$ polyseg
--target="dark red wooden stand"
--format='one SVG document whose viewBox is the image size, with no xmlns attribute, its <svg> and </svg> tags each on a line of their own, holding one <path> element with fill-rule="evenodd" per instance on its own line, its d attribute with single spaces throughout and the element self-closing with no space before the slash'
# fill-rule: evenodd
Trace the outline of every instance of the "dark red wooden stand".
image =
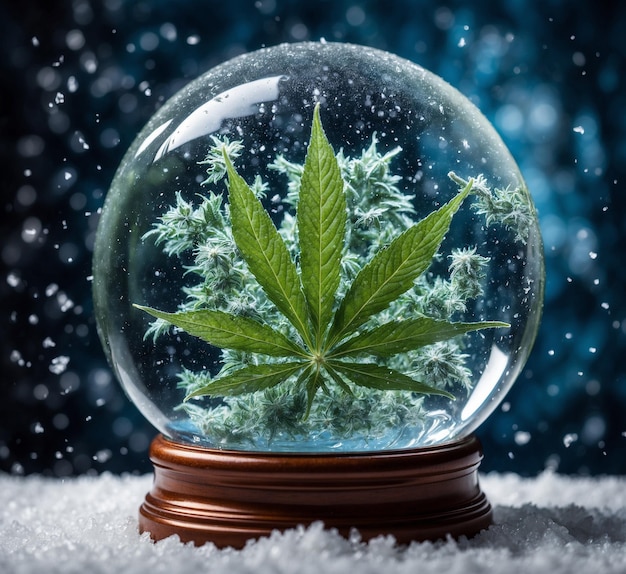
<svg viewBox="0 0 626 574">
<path fill-rule="evenodd" d="M 219 547 L 243 547 L 247 540 L 269 535 L 273 529 L 283 530 L 319 521 L 347 536 L 352 528 L 357 528 L 364 541 L 383 534 L 392 534 L 401 545 L 416 540 L 432 540 L 448 536 L 472 536 L 492 523 L 491 506 L 479 486 L 477 470 L 482 459 L 481 447 L 476 437 L 472 436 L 450 444 L 422 449 L 374 453 L 296 454 L 241 452 L 208 449 L 170 441 L 159 434 L 152 443 L 150 455 L 155 468 L 154 483 L 140 509 L 139 527 L 157 541 L 177 533 L 182 541 L 202 544 L 211 541 Z"/>
</svg>

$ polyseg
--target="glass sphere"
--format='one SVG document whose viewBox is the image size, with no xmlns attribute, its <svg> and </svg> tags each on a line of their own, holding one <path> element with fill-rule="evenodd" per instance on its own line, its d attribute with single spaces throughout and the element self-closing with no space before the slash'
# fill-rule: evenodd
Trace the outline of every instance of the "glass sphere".
<svg viewBox="0 0 626 574">
<path fill-rule="evenodd" d="M 542 243 L 534 207 L 518 167 L 492 126 L 470 101 L 443 80 L 415 64 L 385 52 L 360 46 L 322 42 L 280 45 L 237 57 L 205 73 L 166 102 L 136 138 L 116 173 L 101 216 L 94 253 L 93 291 L 99 333 L 112 367 L 131 400 L 158 430 L 173 440 L 231 450 L 310 452 L 390 450 L 438 445 L 468 436 L 495 409 L 522 370 L 536 334 L 541 312 L 544 278 Z"/>
</svg>

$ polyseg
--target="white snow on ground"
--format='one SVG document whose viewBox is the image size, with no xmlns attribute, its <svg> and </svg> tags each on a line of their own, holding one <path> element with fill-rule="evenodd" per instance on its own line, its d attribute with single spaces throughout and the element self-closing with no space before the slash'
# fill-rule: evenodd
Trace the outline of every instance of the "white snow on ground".
<svg viewBox="0 0 626 574">
<path fill-rule="evenodd" d="M 320 574 L 468 574 L 493 572 L 533 574 L 626 573 L 626 477 L 577 478 L 545 473 L 536 478 L 524 479 L 517 476 L 492 474 L 481 477 L 481 483 L 494 507 L 496 524 L 475 538 L 411 544 L 407 547 L 397 547 L 391 537 L 380 537 L 366 544 L 356 538 L 347 540 L 317 524 L 292 530 L 250 543 L 241 551 L 216 549 L 211 543 L 200 548 L 181 544 L 176 536 L 155 544 L 137 533 L 137 510 L 151 484 L 151 476 L 136 477 L 108 475 L 61 480 L 32 477 L 22 478 L 0 475 L 0 572 L 8 574 L 74 573 L 261 574 L 277 573 Z"/>
</svg>

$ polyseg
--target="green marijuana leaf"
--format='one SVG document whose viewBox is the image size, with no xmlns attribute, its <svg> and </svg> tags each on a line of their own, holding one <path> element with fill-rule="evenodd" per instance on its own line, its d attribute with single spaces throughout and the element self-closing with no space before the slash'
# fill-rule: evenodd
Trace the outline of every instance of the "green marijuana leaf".
<svg viewBox="0 0 626 574">
<path fill-rule="evenodd" d="M 380 366 L 374 363 L 351 363 L 335 361 L 330 361 L 330 367 L 345 376 L 355 384 L 364 387 L 373 389 L 387 391 L 392 390 L 396 391 L 399 390 L 430 394 L 434 393 L 432 387 L 418 382 L 411 378 L 401 373 L 389 368 Z M 438 394 L 454 399 L 454 395 L 441 390 Z"/>
<path fill-rule="evenodd" d="M 402 321 L 394 321 L 364 332 L 346 341 L 334 349 L 333 357 L 361 355 L 371 354 L 380 357 L 386 357 L 406 352 L 476 330 L 500 327 L 509 327 L 507 323 L 491 321 L 467 323 L 455 323 L 423 317 Z"/>
<path fill-rule="evenodd" d="M 252 273 L 269 298 L 288 319 L 310 347 L 311 341 L 308 320 L 307 303 L 304 297 L 296 267 L 282 239 L 267 212 L 242 177 L 238 175 L 227 156 L 225 156 L 229 183 L 229 194 L 233 236 L 237 246 Z"/>
<path fill-rule="evenodd" d="M 343 300 L 336 314 L 329 338 L 332 345 L 354 331 L 373 315 L 387 308 L 389 304 L 412 287 L 415 281 L 429 266 L 451 224 L 452 218 L 473 187 L 471 180 L 463 191 L 437 211 L 432 213 L 399 236 L 386 248 L 382 249 L 357 276 Z"/>
<path fill-rule="evenodd" d="M 319 117 L 319 107 L 315 107 L 311 138 L 302 176 L 297 216 L 302 282 L 309 308 L 312 325 L 314 345 L 319 352 L 321 340 L 332 314 L 336 290 L 340 283 L 341 259 L 344 248 L 344 241 L 346 222 L 346 202 L 343 190 L 344 185 L 333 149 L 326 138 Z"/>
<path fill-rule="evenodd" d="M 205 388 L 198 389 L 186 397 L 188 399 L 197 396 L 209 394 L 221 396 L 228 396 L 253 392 L 273 387 L 283 382 L 291 376 L 301 371 L 307 364 L 300 362 L 292 362 L 290 363 L 282 363 L 255 365 L 242 368 L 231 374 L 214 379 L 210 386 L 210 392 Z"/>
<path fill-rule="evenodd" d="M 301 356 L 306 357 L 306 353 L 284 335 L 268 326 L 245 317 L 233 315 L 219 311 L 203 310 L 174 313 L 169 313 L 142 306 L 134 305 L 138 308 L 157 318 L 165 320 L 190 334 L 219 347 L 251 352 L 280 357 Z"/>
<path fill-rule="evenodd" d="M 470 323 L 452 322 L 411 312 L 412 319 L 398 318 L 384 323 L 377 315 L 388 310 L 392 317 L 397 300 L 413 289 L 436 255 L 458 209 L 474 188 L 474 180 L 464 181 L 462 190 L 448 202 L 405 230 L 375 252 L 368 262 L 346 278 L 346 270 L 356 268 L 347 247 L 351 232 L 347 195 L 355 192 L 345 184 L 341 165 L 348 165 L 342 154 L 335 155 L 322 126 L 318 104 L 314 110 L 310 139 L 303 168 L 298 171 L 299 184 L 295 198 L 296 218 L 290 237 L 298 236 L 298 244 L 288 245 L 255 193 L 234 168 L 230 156 L 239 155 L 240 148 L 226 141 L 221 147 L 222 155 L 218 157 L 218 141 L 209 155 L 214 183 L 225 173 L 228 179 L 230 230 L 226 218 L 213 217 L 220 230 L 220 260 L 214 246 L 198 250 L 197 263 L 216 261 L 225 269 L 248 275 L 254 285 L 249 293 L 261 294 L 269 301 L 258 308 L 258 320 L 237 313 L 234 301 L 229 309 L 197 309 L 168 313 L 145 306 L 134 305 L 163 323 L 172 325 L 229 353 L 245 353 L 264 356 L 266 361 L 238 362 L 238 368 L 223 368 L 221 373 L 202 385 L 190 374 L 187 397 L 244 395 L 290 382 L 295 405 L 301 404 L 300 417 L 307 419 L 320 388 L 329 397 L 338 390 L 356 401 L 355 391 L 365 389 L 441 395 L 453 399 L 453 394 L 385 365 L 386 360 L 481 329 L 509 327 L 507 323 L 488 321 Z M 176 255 L 185 233 L 172 234 L 165 216 L 150 234 L 154 234 Z M 455 273 L 464 277 L 464 268 L 475 270 L 474 275 L 480 278 L 481 257 L 469 249 L 456 255 Z M 378 159 L 374 141 L 368 153 L 379 162 L 380 178 L 386 178 L 389 194 L 393 189 L 394 177 L 387 175 L 387 163 L 399 150 Z M 191 208 L 179 196 L 177 205 L 167 217 L 178 224 L 182 207 L 191 214 Z M 239 267 L 233 258 L 237 252 L 245 264 Z M 386 214 L 384 210 L 371 216 L 376 220 Z M 360 216 L 354 225 L 364 226 L 365 219 Z M 412 208 L 399 204 L 406 213 Z M 297 264 L 290 253 L 298 253 Z M 264 185 L 257 177 L 256 187 Z"/>
</svg>

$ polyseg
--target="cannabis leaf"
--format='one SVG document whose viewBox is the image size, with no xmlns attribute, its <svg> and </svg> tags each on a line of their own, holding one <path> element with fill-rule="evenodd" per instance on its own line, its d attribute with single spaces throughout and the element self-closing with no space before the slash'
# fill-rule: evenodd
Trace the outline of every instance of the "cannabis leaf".
<svg viewBox="0 0 626 574">
<path fill-rule="evenodd" d="M 303 391 L 307 396 L 306 419 L 319 389 L 326 391 L 333 384 L 347 393 L 353 394 L 352 386 L 378 390 L 440 395 L 453 399 L 453 395 L 384 365 L 386 359 L 477 330 L 510 326 L 496 321 L 461 323 L 419 316 L 382 323 L 371 320 L 413 287 L 437 253 L 455 214 L 472 190 L 474 181 L 464 182 L 464 188 L 447 203 L 401 233 L 386 246 L 380 249 L 356 275 L 339 302 L 337 296 L 342 279 L 342 264 L 345 257 L 348 215 L 345 187 L 338 161 L 323 129 L 318 104 L 314 109 L 310 139 L 298 190 L 296 219 L 299 259 L 294 261 L 286 244 L 258 197 L 235 169 L 225 146 L 220 161 L 228 178 L 229 207 L 232 236 L 238 252 L 261 289 L 290 327 L 266 324 L 248 317 L 213 309 L 205 309 L 168 313 L 141 305 L 135 307 L 219 348 L 266 356 L 265 362 L 224 370 L 206 384 L 193 390 L 186 398 L 205 395 L 228 396 L 266 390 L 290 380 L 296 392 Z"/>
<path fill-rule="evenodd" d="M 242 351 L 255 352 L 271 356 L 288 357 L 296 355 L 306 356 L 297 345 L 281 333 L 252 319 L 219 311 L 207 310 L 200 310 L 181 313 L 168 313 L 144 306 L 134 305 L 138 308 L 157 318 L 165 320 L 192 335 L 200 338 L 216 346 Z"/>
<path fill-rule="evenodd" d="M 306 300 L 302 291 L 298 272 L 285 244 L 264 207 L 243 179 L 235 170 L 227 155 L 225 155 L 229 184 L 230 209 L 233 237 L 238 248 L 252 273 L 269 298 L 289 320 L 307 344 L 311 344 Z"/>
<path fill-rule="evenodd" d="M 420 383 L 409 377 L 395 370 L 372 363 L 351 363 L 335 361 L 330 361 L 330 367 L 346 377 L 355 384 L 361 386 L 378 390 L 402 390 L 427 394 L 433 394 L 433 388 L 425 384 Z M 455 397 L 449 393 L 442 391 L 438 393 L 452 399 Z"/>
<path fill-rule="evenodd" d="M 509 327 L 507 323 L 494 321 L 474 322 L 467 323 L 459 322 L 454 323 L 423 317 L 401 321 L 394 321 L 364 332 L 346 341 L 335 348 L 333 352 L 334 357 L 372 354 L 379 357 L 388 357 L 441 341 L 476 330 L 499 327 Z"/>
<path fill-rule="evenodd" d="M 440 209 L 432 213 L 400 235 L 386 248 L 382 249 L 356 277 L 337 311 L 328 342 L 332 345 L 359 327 L 370 317 L 388 307 L 390 303 L 411 288 L 416 278 L 423 273 L 430 264 L 449 228 L 453 216 L 472 189 L 472 180 L 460 193 Z"/>
<path fill-rule="evenodd" d="M 319 108 L 315 109 L 311 138 L 302 174 L 297 219 L 300 253 L 300 262 L 303 287 L 309 307 L 315 346 L 318 351 L 321 339 L 332 315 L 335 294 L 340 282 L 341 259 L 344 248 L 344 241 L 346 221 L 346 201 L 343 189 L 344 185 L 334 153 L 325 136 L 319 117 Z"/>
<path fill-rule="evenodd" d="M 253 392 L 270 388 L 283 382 L 307 366 L 301 362 L 291 362 L 289 363 L 270 363 L 250 366 L 242 368 L 231 374 L 214 380 L 211 384 L 209 393 L 206 388 L 198 389 L 186 397 L 188 399 L 197 396 L 209 394 L 221 396 L 228 396 Z"/>
</svg>

